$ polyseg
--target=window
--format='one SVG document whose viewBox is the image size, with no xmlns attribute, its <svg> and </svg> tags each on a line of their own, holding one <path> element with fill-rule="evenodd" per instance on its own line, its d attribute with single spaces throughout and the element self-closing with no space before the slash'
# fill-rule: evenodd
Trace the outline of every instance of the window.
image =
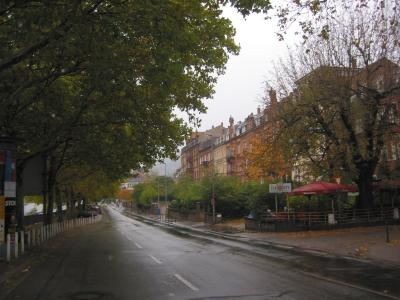
<svg viewBox="0 0 400 300">
<path fill-rule="evenodd" d="M 398 123 L 397 112 L 397 107 L 396 103 L 392 103 L 388 109 L 388 118 L 389 124 L 396 124 Z"/>
<path fill-rule="evenodd" d="M 388 156 L 388 160 L 397 160 L 398 156 L 398 151 L 397 144 L 393 141 L 392 140 L 390 147 L 391 145 L 390 150 L 390 156 Z"/>
<path fill-rule="evenodd" d="M 378 76 L 376 81 L 375 84 L 376 87 L 379 92 L 383 92 L 384 88 L 384 84 L 383 75 L 379 75 L 381 76 Z"/>
</svg>

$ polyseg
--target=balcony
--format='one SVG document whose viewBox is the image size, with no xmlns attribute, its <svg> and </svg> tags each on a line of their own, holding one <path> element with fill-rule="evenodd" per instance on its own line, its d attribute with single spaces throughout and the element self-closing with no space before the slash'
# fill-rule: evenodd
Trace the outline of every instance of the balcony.
<svg viewBox="0 0 400 300">
<path fill-rule="evenodd" d="M 210 160 L 205 160 L 201 162 L 201 165 L 204 166 L 209 166 L 211 162 Z"/>
</svg>

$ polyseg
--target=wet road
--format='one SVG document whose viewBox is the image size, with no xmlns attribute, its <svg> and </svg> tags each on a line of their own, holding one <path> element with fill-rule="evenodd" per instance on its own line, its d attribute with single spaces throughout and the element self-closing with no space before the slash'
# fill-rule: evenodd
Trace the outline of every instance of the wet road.
<svg viewBox="0 0 400 300">
<path fill-rule="evenodd" d="M 279 260 L 256 254 L 236 246 L 232 241 L 223 243 L 203 239 L 189 238 L 184 234 L 163 229 L 130 218 L 113 209 L 108 209 L 100 223 L 89 225 L 67 233 L 58 246 L 39 263 L 20 278 L 14 278 L 14 282 L 8 284 L 14 288 L 5 299 L 158 299 L 385 299 L 385 297 L 355 288 L 331 282 L 302 273 L 286 264 L 280 263 L 287 257 L 288 261 L 295 259 L 290 253 L 277 253 Z"/>
</svg>

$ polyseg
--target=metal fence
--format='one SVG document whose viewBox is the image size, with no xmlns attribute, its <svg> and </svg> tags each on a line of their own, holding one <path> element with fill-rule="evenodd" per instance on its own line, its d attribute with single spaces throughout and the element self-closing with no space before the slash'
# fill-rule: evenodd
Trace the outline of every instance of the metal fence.
<svg viewBox="0 0 400 300">
<path fill-rule="evenodd" d="M 343 224 L 354 223 L 364 223 L 386 221 L 390 221 L 394 219 L 398 219 L 398 208 L 379 208 L 377 209 L 352 209 L 342 210 L 334 212 L 330 211 L 296 211 L 286 212 L 270 213 L 263 215 L 261 219 L 265 221 L 292 222 L 290 223 L 318 224 L 335 224 L 339 223 Z"/>
</svg>

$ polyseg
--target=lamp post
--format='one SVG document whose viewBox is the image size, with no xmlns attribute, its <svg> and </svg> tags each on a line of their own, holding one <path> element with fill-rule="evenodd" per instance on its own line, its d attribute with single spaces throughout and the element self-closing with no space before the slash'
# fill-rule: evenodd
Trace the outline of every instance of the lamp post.
<svg viewBox="0 0 400 300">
<path fill-rule="evenodd" d="M 167 170 L 166 161 L 164 161 L 165 168 L 164 172 L 165 170 L 165 196 L 164 213 L 164 220 L 166 219 L 167 211 L 168 209 L 167 207 L 168 203 L 167 205 L 168 196 L 167 191 L 168 193 L 167 184 Z"/>
<path fill-rule="evenodd" d="M 211 159 L 212 165 L 212 196 L 211 200 L 212 210 L 212 220 L 214 225 L 216 222 L 216 210 L 215 191 L 215 184 L 214 180 L 215 174 L 215 164 L 214 166 L 215 158 L 214 150 L 215 148 L 214 142 L 213 140 L 214 136 L 210 134 L 205 134 L 210 137 L 211 137 L 211 151 L 212 155 Z"/>
</svg>

